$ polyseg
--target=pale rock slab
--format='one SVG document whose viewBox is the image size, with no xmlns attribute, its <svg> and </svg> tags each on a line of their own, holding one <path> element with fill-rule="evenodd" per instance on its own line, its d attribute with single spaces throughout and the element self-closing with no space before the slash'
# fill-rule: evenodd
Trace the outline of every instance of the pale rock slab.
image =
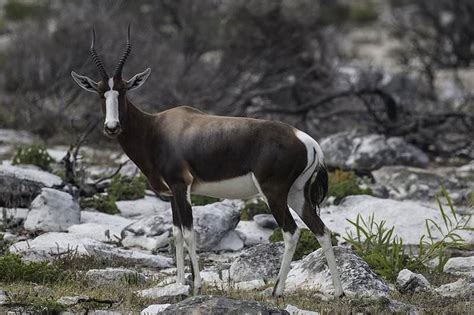
<svg viewBox="0 0 474 315">
<path fill-rule="evenodd" d="M 49 188 L 43 188 L 40 195 L 37 196 L 33 201 L 31 205 L 31 210 L 28 215 L 24 224 L 25 229 L 32 231 L 44 231 L 51 232 L 66 231 L 68 227 L 69 227 L 80 222 L 80 207 L 70 194 L 57 190 Z"/>
<path fill-rule="evenodd" d="M 274 280 L 278 274 L 283 254 L 284 247 L 283 243 L 271 243 L 267 244 L 260 244 L 247 249 L 231 264 L 230 271 L 230 278 L 236 282 L 267 279 L 268 280 Z"/>
<path fill-rule="evenodd" d="M 435 206 L 431 207 L 412 201 L 399 201 L 388 199 L 383 199 L 365 195 L 358 196 L 349 196 L 344 198 L 339 205 L 326 207 L 321 209 L 321 218 L 331 231 L 344 235 L 348 233 L 355 233 L 355 227 L 346 220 L 349 219 L 354 221 L 359 213 L 365 219 L 374 214 L 375 222 L 386 221 L 386 227 L 395 227 L 394 234 L 402 238 L 405 245 L 418 245 L 421 236 L 427 233 L 425 229 L 425 220 L 430 218 L 442 226 L 445 226 L 439 209 Z M 474 243 L 474 232 L 470 231 L 460 231 L 459 234 L 464 238 L 467 243 Z M 430 224 L 433 236 L 439 237 L 437 230 Z M 469 224 L 474 225 L 473 219 Z M 451 214 L 447 213 L 451 218 Z"/>
<path fill-rule="evenodd" d="M 386 283 L 371 270 L 367 263 L 357 256 L 349 249 L 338 246 L 335 246 L 334 250 L 344 292 L 346 295 L 354 297 L 387 297 L 389 294 L 389 288 Z M 318 249 L 301 260 L 294 263 L 294 264 L 288 275 L 286 282 L 286 291 L 291 292 L 301 289 L 317 290 L 326 295 L 332 295 L 334 291 L 333 283 L 325 257 L 322 249 Z"/>
</svg>

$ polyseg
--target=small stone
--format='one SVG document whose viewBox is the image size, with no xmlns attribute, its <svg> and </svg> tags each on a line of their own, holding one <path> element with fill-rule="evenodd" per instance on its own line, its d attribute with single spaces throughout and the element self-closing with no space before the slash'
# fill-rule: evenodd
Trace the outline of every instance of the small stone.
<svg viewBox="0 0 474 315">
<path fill-rule="evenodd" d="M 302 310 L 295 306 L 291 305 L 286 305 L 288 306 L 284 309 L 291 315 L 318 315 L 321 313 L 317 312 L 305 310 Z"/>
<path fill-rule="evenodd" d="M 81 295 L 77 295 L 79 296 L 63 296 L 56 302 L 62 305 L 68 306 L 72 306 L 83 302 L 87 302 L 90 298 L 87 296 Z"/>
<path fill-rule="evenodd" d="M 9 303 L 10 301 L 9 297 L 6 291 L 0 289 L 0 305 L 4 305 Z"/>
<path fill-rule="evenodd" d="M 269 239 L 273 232 L 273 230 L 260 227 L 256 222 L 252 221 L 240 221 L 235 229 L 237 233 L 239 233 L 240 238 L 244 241 L 245 246 L 251 246 L 264 243 L 269 243 Z"/>
<path fill-rule="evenodd" d="M 106 286 L 113 285 L 117 286 L 125 284 L 143 284 L 146 280 L 144 275 L 133 270 L 122 268 L 107 268 L 105 269 L 92 269 L 86 272 L 85 276 L 89 285 L 96 286 Z"/>
<path fill-rule="evenodd" d="M 249 291 L 261 288 L 265 286 L 266 285 L 264 280 L 260 279 L 256 279 L 254 280 L 238 282 L 235 283 L 235 288 L 239 290 L 245 291 Z"/>
<path fill-rule="evenodd" d="M 253 219 L 257 224 L 263 228 L 272 229 L 274 229 L 278 227 L 278 223 L 277 223 L 275 218 L 270 214 L 256 214 L 258 215 L 254 215 Z"/>
<path fill-rule="evenodd" d="M 414 273 L 407 269 L 402 269 L 399 273 L 397 277 L 396 284 L 397 289 L 402 293 L 411 292 L 419 292 L 424 291 L 430 287 L 428 280 L 422 275 L 417 273 Z"/>
<path fill-rule="evenodd" d="M 150 315 L 161 314 L 165 309 L 171 305 L 172 304 L 153 304 L 142 310 L 140 314 L 143 315 Z"/>
<path fill-rule="evenodd" d="M 244 241 L 240 238 L 239 234 L 234 230 L 229 230 L 224 236 L 214 250 L 217 251 L 238 251 L 244 248 Z"/>
<path fill-rule="evenodd" d="M 443 271 L 448 273 L 461 274 L 469 274 L 474 277 L 474 256 L 469 256 L 471 257 L 454 257 L 449 259 L 446 263 Z"/>
<path fill-rule="evenodd" d="M 152 299 L 161 298 L 170 298 L 184 296 L 188 296 L 190 293 L 190 286 L 176 283 L 172 283 L 163 287 L 155 287 L 143 290 L 137 291 L 137 295 L 144 298 L 154 298 Z"/>
</svg>

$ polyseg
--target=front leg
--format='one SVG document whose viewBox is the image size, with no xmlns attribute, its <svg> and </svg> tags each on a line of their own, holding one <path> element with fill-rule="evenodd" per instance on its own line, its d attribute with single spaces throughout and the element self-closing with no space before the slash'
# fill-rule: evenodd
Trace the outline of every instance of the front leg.
<svg viewBox="0 0 474 315">
<path fill-rule="evenodd" d="M 195 233 L 193 227 L 193 220 L 192 209 L 190 199 L 190 184 L 179 183 L 179 184 L 170 185 L 173 195 L 173 201 L 172 206 L 174 203 L 176 210 L 174 208 L 172 213 L 176 213 L 180 221 L 180 225 L 185 244 L 190 257 L 192 270 L 194 278 L 193 280 L 194 288 L 194 294 L 199 294 L 201 287 L 201 279 L 200 275 L 198 257 L 196 253 L 196 246 Z M 177 255 L 178 253 L 178 246 L 177 249 Z"/>
<path fill-rule="evenodd" d="M 176 256 L 176 260 L 177 274 L 176 283 L 185 284 L 184 260 L 184 241 L 182 227 L 181 225 L 179 211 L 174 198 L 171 198 L 172 211 L 173 219 L 173 235 L 175 243 Z"/>
</svg>

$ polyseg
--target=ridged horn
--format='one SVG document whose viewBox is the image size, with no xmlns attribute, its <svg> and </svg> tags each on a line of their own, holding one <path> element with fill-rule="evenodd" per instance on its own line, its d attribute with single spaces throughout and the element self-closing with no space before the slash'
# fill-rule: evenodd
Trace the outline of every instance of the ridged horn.
<svg viewBox="0 0 474 315">
<path fill-rule="evenodd" d="M 101 75 L 104 82 L 107 82 L 109 78 L 101 60 L 98 55 L 95 49 L 95 31 L 96 30 L 92 29 L 92 40 L 90 49 L 90 53 Z"/>
<path fill-rule="evenodd" d="M 124 52 L 115 70 L 114 77 L 121 79 L 122 74 L 122 70 L 125 63 L 131 51 L 130 34 L 130 23 L 128 26 L 128 31 L 126 47 Z"/>
</svg>

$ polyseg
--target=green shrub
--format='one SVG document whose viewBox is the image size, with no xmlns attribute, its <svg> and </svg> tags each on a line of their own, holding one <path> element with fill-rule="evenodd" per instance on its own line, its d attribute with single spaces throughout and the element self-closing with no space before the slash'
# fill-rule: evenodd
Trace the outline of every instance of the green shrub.
<svg viewBox="0 0 474 315">
<path fill-rule="evenodd" d="M 359 187 L 358 179 L 355 173 L 351 171 L 350 172 L 339 170 L 334 171 L 336 172 L 329 172 L 329 186 L 328 195 L 336 198 L 335 203 L 339 202 L 343 198 L 350 195 L 360 195 L 364 194 L 371 195 L 372 193 L 370 188 L 363 189 Z"/>
<path fill-rule="evenodd" d="M 107 191 L 110 196 L 114 197 L 116 201 L 123 200 L 134 200 L 142 198 L 145 196 L 145 192 L 147 185 L 147 180 L 145 176 L 141 174 L 138 176 L 131 178 L 126 177 L 119 174 L 113 177 L 111 184 Z"/>
<path fill-rule="evenodd" d="M 438 263 L 434 270 L 440 273 L 443 269 L 445 264 L 449 258 L 446 251 L 450 248 L 454 248 L 464 245 L 464 239 L 457 233 L 462 230 L 474 230 L 468 226 L 471 216 L 460 217 L 456 214 L 451 201 L 446 191 L 443 191 L 443 195 L 447 200 L 452 216 L 447 215 L 440 201 L 440 197 L 436 197 L 444 225 L 441 225 L 431 219 L 425 219 L 426 234 L 422 235 L 419 241 L 418 250 L 418 255 L 416 256 L 406 250 L 403 244 L 403 239 L 394 234 L 394 227 L 388 228 L 385 221 L 376 222 L 373 214 L 367 219 L 363 219 L 359 214 L 354 221 L 348 220 L 356 229 L 355 235 L 350 231 L 344 239 L 353 247 L 356 254 L 363 258 L 375 272 L 390 281 L 394 281 L 398 275 L 399 271 L 406 268 L 415 271 L 423 271 L 427 269 L 426 264 L 430 261 L 436 259 Z M 431 231 L 430 224 L 432 224 L 440 234 L 440 236 L 433 236 Z"/>
<path fill-rule="evenodd" d="M 191 202 L 193 206 L 198 206 L 210 204 L 220 201 L 220 199 L 212 197 L 207 196 L 195 195 L 191 195 Z"/>
<path fill-rule="evenodd" d="M 372 22 L 376 20 L 378 16 L 376 5 L 373 0 L 358 0 L 354 1 L 350 2 L 349 18 L 352 22 L 360 24 L 364 24 Z"/>
<path fill-rule="evenodd" d="M 259 199 L 256 200 L 258 201 L 248 201 L 243 208 L 240 213 L 240 219 L 245 221 L 252 220 L 255 215 L 260 214 L 271 214 L 271 211 L 267 205 L 263 200 Z"/>
<path fill-rule="evenodd" d="M 32 17 L 32 18 L 41 16 L 47 12 L 47 6 L 45 1 L 36 1 L 8 0 L 4 6 L 5 17 L 11 20 L 20 20 Z"/>
<path fill-rule="evenodd" d="M 45 147 L 41 145 L 33 144 L 33 145 L 22 147 L 17 149 L 15 155 L 13 159 L 13 165 L 22 164 L 29 164 L 38 166 L 42 169 L 48 171 L 52 169 L 50 165 L 53 161 L 52 157 L 48 153 Z"/>
<path fill-rule="evenodd" d="M 0 282 L 6 283 L 27 282 L 31 282 L 39 284 L 43 284 L 54 283 L 66 280 L 70 277 L 69 273 L 61 269 L 58 265 L 45 262 L 23 262 L 18 255 L 8 253 L 0 257 Z"/>
<path fill-rule="evenodd" d="M 297 244 L 294 256 L 293 255 L 293 260 L 298 260 L 318 249 L 321 247 L 315 235 L 310 230 L 306 229 L 302 229 L 300 232 L 300 237 Z M 270 242 L 278 242 L 283 241 L 283 236 L 281 228 L 276 228 L 270 237 Z M 337 245 L 337 234 L 332 232 L 331 237 L 332 244 L 333 246 Z"/>
<path fill-rule="evenodd" d="M 80 200 L 80 204 L 81 208 L 93 208 L 101 212 L 109 214 L 116 214 L 120 213 L 120 212 L 116 204 L 116 200 L 113 196 L 100 194 L 90 198 L 84 198 Z"/>
<path fill-rule="evenodd" d="M 468 196 L 468 206 L 472 208 L 474 208 L 474 191 L 471 191 Z"/>
</svg>

